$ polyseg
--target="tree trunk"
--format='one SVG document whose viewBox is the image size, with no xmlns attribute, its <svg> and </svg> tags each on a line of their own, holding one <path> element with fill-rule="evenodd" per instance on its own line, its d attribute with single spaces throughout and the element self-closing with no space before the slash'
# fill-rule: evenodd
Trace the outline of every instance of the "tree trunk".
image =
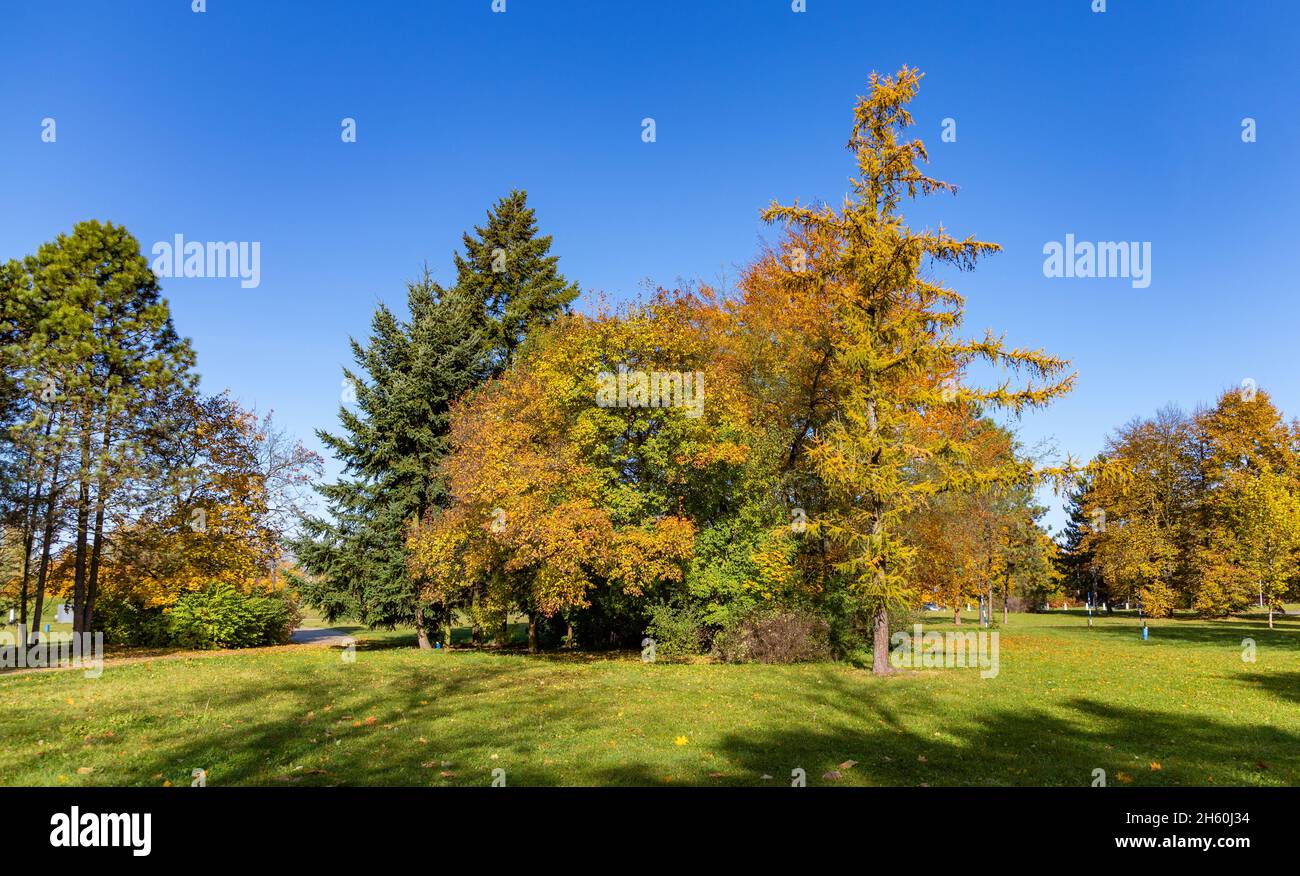
<svg viewBox="0 0 1300 876">
<path fill-rule="evenodd" d="M 104 523 L 108 489 L 107 474 L 102 473 L 96 484 L 96 495 L 93 537 L 86 591 L 86 606 L 84 612 L 83 628 L 88 631 L 93 629 L 94 608 L 98 592 L 98 577 L 102 556 Z M 106 414 L 101 451 L 102 457 L 107 459 L 111 444 L 113 429 L 112 416 Z"/>
<path fill-rule="evenodd" d="M 873 619 L 873 674 L 881 676 L 891 674 L 892 670 L 889 660 L 889 620 L 887 610 L 882 608 L 877 611 Z"/>
<path fill-rule="evenodd" d="M 35 634 L 32 641 L 39 641 L 39 635 L 44 607 L 44 599 L 50 563 L 54 532 L 53 503 L 53 492 L 51 492 L 45 522 L 45 530 L 43 535 L 41 560 L 38 573 L 37 588 L 35 597 L 33 625 L 32 629 Z"/>
<path fill-rule="evenodd" d="M 487 595 L 487 581 L 480 581 L 476 588 L 475 599 L 478 609 L 471 618 L 471 644 L 475 647 L 482 647 L 485 643 L 486 636 L 482 621 Z"/>
<path fill-rule="evenodd" d="M 415 624 L 417 640 L 417 645 L 420 650 L 431 650 L 432 646 L 427 631 L 423 606 L 417 606 L 415 610 Z"/>
<path fill-rule="evenodd" d="M 1270 630 L 1274 629 L 1274 612 L 1273 607 L 1270 603 L 1268 613 L 1269 628 Z"/>
<path fill-rule="evenodd" d="M 537 614 L 530 611 L 528 623 L 528 648 L 530 653 L 538 653 L 538 627 Z"/>
<path fill-rule="evenodd" d="M 35 633 L 33 641 L 39 641 L 40 624 L 44 606 L 44 598 L 55 531 L 55 509 L 58 492 L 58 481 L 61 470 L 62 449 L 56 455 L 52 470 L 50 490 L 47 496 L 44 518 L 44 528 L 42 542 L 41 559 L 39 567 L 34 609 L 35 613 L 32 628 Z"/>
<path fill-rule="evenodd" d="M 84 615 L 86 592 L 87 555 L 90 505 L 88 474 L 90 466 L 90 435 L 86 424 L 81 440 L 81 465 L 78 474 L 78 496 L 76 506 L 75 550 L 73 600 L 73 632 L 85 632 Z"/>
<path fill-rule="evenodd" d="M 19 623 L 20 627 L 26 628 L 28 616 L 27 612 L 28 606 L 32 551 L 35 543 L 35 534 L 37 518 L 37 508 L 40 502 L 41 483 L 38 483 L 34 500 L 29 497 L 24 536 L 24 550 L 21 585 Z"/>
<path fill-rule="evenodd" d="M 102 498 L 96 511 L 86 590 L 86 603 L 84 614 L 83 629 L 89 631 L 93 629 L 93 614 L 98 591 L 98 577 L 102 553 L 104 513 Z"/>
<path fill-rule="evenodd" d="M 30 493 L 31 485 L 30 475 L 25 488 L 27 509 L 24 548 L 20 609 L 20 627 L 28 627 L 28 604 L 30 588 L 31 557 L 35 547 L 36 533 L 45 475 L 43 463 L 37 467 L 35 479 L 36 483 L 34 496 Z M 52 411 L 45 425 L 42 448 L 47 444 L 57 417 L 57 412 Z M 51 495 L 57 486 L 58 468 L 61 452 L 56 457 L 50 488 Z"/>
<path fill-rule="evenodd" d="M 962 622 L 961 608 L 959 604 L 954 607 L 954 625 L 960 625 Z"/>
</svg>

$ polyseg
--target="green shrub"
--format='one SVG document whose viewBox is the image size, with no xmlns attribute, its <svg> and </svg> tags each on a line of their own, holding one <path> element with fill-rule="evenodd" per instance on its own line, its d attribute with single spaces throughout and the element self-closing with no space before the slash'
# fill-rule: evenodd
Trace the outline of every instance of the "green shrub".
<svg viewBox="0 0 1300 876">
<path fill-rule="evenodd" d="M 243 593 L 229 584 L 214 584 L 202 591 L 183 596 L 171 609 L 168 615 L 168 627 L 174 643 L 182 647 L 200 649 L 241 648 L 287 643 L 290 635 L 302 618 L 296 603 L 285 594 L 260 595 Z"/>
<path fill-rule="evenodd" d="M 656 659 L 674 660 L 702 654 L 708 649 L 708 632 L 699 610 L 693 607 L 679 607 L 664 603 L 651 607 L 645 635 L 654 640 Z"/>
<path fill-rule="evenodd" d="M 169 644 L 171 639 L 167 626 L 167 620 L 162 607 L 146 607 L 141 602 L 114 597 L 101 597 L 95 602 L 93 624 L 96 631 L 103 631 L 105 643 L 122 646 L 163 647 Z"/>
</svg>

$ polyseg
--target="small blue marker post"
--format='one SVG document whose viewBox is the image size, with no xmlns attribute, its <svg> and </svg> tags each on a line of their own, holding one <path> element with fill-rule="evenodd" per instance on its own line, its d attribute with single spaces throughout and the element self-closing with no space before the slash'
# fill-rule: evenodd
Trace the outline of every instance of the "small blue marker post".
<svg viewBox="0 0 1300 876">
<path fill-rule="evenodd" d="M 1147 642 L 1148 638 L 1149 630 L 1148 626 L 1144 622 L 1142 629 L 1142 640 Z"/>
</svg>

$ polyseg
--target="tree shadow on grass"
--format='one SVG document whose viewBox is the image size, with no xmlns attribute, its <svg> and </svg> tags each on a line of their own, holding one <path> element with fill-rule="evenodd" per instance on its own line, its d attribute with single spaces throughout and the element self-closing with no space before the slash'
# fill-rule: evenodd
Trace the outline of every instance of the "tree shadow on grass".
<svg viewBox="0 0 1300 876">
<path fill-rule="evenodd" d="M 1095 769 L 1105 770 L 1109 785 L 1300 784 L 1300 734 L 1287 730 L 1107 703 L 1081 696 L 1044 708 L 971 708 L 941 720 L 950 704 L 923 675 L 880 679 L 824 665 L 784 670 L 780 696 L 750 708 L 747 687 L 723 726 L 731 729 L 683 744 L 639 739 L 616 719 L 627 697 L 662 697 L 666 717 L 708 679 L 677 670 L 642 685 L 639 672 L 591 679 L 567 654 L 534 658 L 523 654 L 469 655 L 437 665 L 442 656 L 418 651 L 347 665 L 318 649 L 290 649 L 257 666 L 234 654 L 194 663 L 207 674 L 194 686 L 137 684 L 154 670 L 141 665 L 121 681 L 131 696 L 100 699 L 93 722 L 75 718 L 56 738 L 35 712 L 15 714 L 15 738 L 55 740 L 42 757 L 58 771 L 76 770 L 94 748 L 131 751 L 130 760 L 95 759 L 95 784 L 154 784 L 187 781 L 193 768 L 210 769 L 209 785 L 487 785 L 496 766 L 508 768 L 511 786 L 575 783 L 618 785 L 789 785 L 791 769 L 804 769 L 809 785 L 945 786 L 1089 786 Z M 1292 703 L 1300 672 L 1246 678 Z M 617 734 L 619 763 L 603 745 Z M 708 672 L 741 672 L 753 667 L 715 666 Z M 544 749 L 565 763 L 547 767 Z M 747 719 L 770 709 L 756 725 Z"/>
<path fill-rule="evenodd" d="M 537 740 L 541 715 L 561 716 L 564 733 L 581 733 L 606 724 L 609 710 L 588 700 L 580 690 L 554 684 L 554 668 L 531 676 L 527 657 L 462 662 L 437 675 L 420 670 L 429 652 L 413 653 L 411 662 L 386 665 L 344 682 L 352 668 L 314 666 L 309 674 L 280 673 L 258 678 L 258 684 L 228 683 L 217 668 L 211 685 L 196 691 L 151 693 L 115 711 L 139 715 L 108 744 L 138 749 L 129 774 L 113 764 L 94 773 L 94 784 L 160 784 L 159 778 L 187 782 L 193 768 L 209 770 L 208 785 L 371 785 L 490 784 L 493 766 L 510 766 L 513 784 L 555 784 L 553 777 L 538 765 Z M 175 736 L 157 740 L 159 730 L 178 716 L 213 716 L 210 722 L 178 726 Z M 440 777 L 446 758 L 452 758 L 451 777 Z M 68 749 L 81 748 L 74 738 L 64 740 Z M 72 751 L 65 751 L 60 759 L 79 757 Z M 101 721 L 113 721 L 113 713 L 103 713 Z"/>
<path fill-rule="evenodd" d="M 1266 691 L 1279 699 L 1293 703 L 1300 704 L 1300 672 L 1293 671 L 1289 672 L 1257 673 L 1236 676 L 1234 680 L 1255 686 Z"/>
<path fill-rule="evenodd" d="M 1079 697 L 1063 704 L 1066 714 L 1038 709 L 990 709 L 953 722 L 940 733 L 926 732 L 907 720 L 891 720 L 889 712 L 851 686 L 837 681 L 833 689 L 816 693 L 817 704 L 834 703 L 837 718 L 810 727 L 792 723 L 781 730 L 729 735 L 717 746 L 730 768 L 721 776 L 703 772 L 674 778 L 680 783 L 727 785 L 790 785 L 792 769 L 803 769 L 808 786 L 1090 786 L 1101 768 L 1109 786 L 1293 785 L 1300 780 L 1300 735 L 1269 726 L 1251 727 L 1165 712 L 1150 712 Z M 629 764 L 603 770 L 602 779 L 609 784 L 665 785 L 665 777 L 645 765 Z M 788 704 L 792 712 L 803 704 Z"/>
<path fill-rule="evenodd" d="M 1252 638 L 1259 642 L 1266 642 L 1280 646 L 1300 644 L 1300 625 L 1279 623 L 1273 631 L 1268 628 L 1267 621 L 1245 620 L 1221 621 L 1178 619 L 1150 620 L 1148 644 L 1165 642 L 1205 645 L 1218 645 L 1240 649 L 1243 638 Z M 1136 642 L 1141 642 L 1141 623 L 1135 617 L 1130 623 L 1112 624 L 1098 624 L 1086 632 L 1116 639 L 1128 638 Z"/>
</svg>

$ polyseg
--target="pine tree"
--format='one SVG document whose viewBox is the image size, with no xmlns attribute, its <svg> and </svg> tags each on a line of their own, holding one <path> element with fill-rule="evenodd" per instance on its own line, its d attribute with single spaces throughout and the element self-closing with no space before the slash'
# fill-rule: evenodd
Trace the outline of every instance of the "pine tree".
<svg viewBox="0 0 1300 876">
<path fill-rule="evenodd" d="M 1099 526 L 1099 516 L 1089 516 L 1088 509 L 1096 506 L 1091 503 L 1091 478 L 1085 475 L 1079 477 L 1066 499 L 1065 507 L 1067 518 L 1064 528 L 1061 550 L 1056 559 L 1056 566 L 1061 576 L 1063 584 L 1068 591 L 1093 603 L 1094 607 L 1104 601 L 1108 606 L 1111 598 L 1104 582 L 1097 573 L 1097 559 L 1087 537 L 1094 527 Z"/>
<path fill-rule="evenodd" d="M 2 273 L 5 293 L 0 332 L 6 335 L 5 370 L 26 397 L 5 434 L 22 458 L 26 563 L 23 574 L 24 605 L 28 579 L 36 578 L 35 613 L 39 621 L 52 552 L 70 511 L 74 518 L 72 527 L 74 631 L 91 631 L 103 557 L 112 535 L 112 517 L 129 512 L 133 503 L 132 488 L 142 477 L 143 440 L 164 400 L 173 392 L 190 392 L 196 379 L 191 370 L 194 357 L 188 342 L 175 333 L 167 303 L 136 239 L 123 227 L 91 220 L 82 223 Z M 31 555 L 38 538 L 41 544 L 38 562 Z"/>
</svg>

